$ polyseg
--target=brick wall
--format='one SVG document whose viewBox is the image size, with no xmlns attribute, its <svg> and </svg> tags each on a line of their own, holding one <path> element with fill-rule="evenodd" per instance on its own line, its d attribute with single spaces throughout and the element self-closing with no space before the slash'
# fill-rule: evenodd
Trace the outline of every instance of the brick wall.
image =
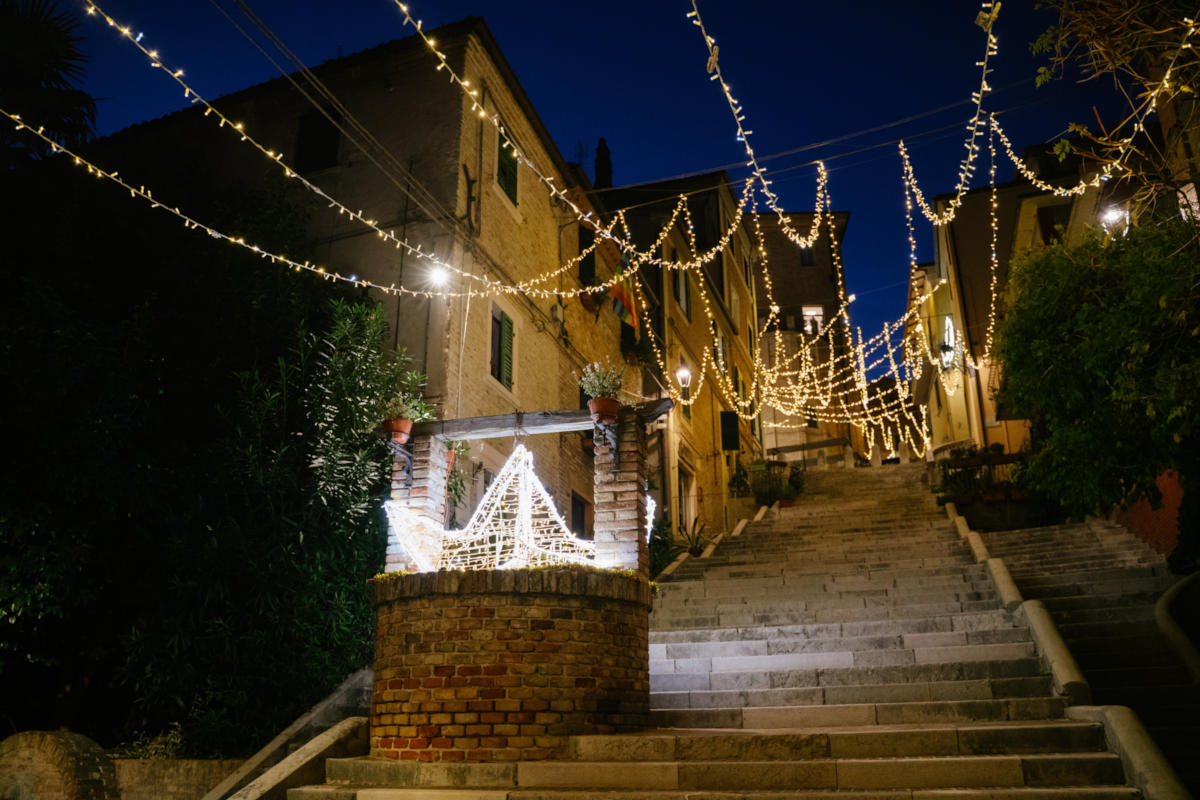
<svg viewBox="0 0 1200 800">
<path fill-rule="evenodd" d="M 372 756 L 425 761 L 506 761 L 565 757 L 567 736 L 635 729 L 648 725 L 648 629 L 649 587 L 645 579 L 622 573 L 568 568 L 549 570 L 508 570 L 390 575 L 373 581 L 377 629 L 370 739 Z"/>
</svg>

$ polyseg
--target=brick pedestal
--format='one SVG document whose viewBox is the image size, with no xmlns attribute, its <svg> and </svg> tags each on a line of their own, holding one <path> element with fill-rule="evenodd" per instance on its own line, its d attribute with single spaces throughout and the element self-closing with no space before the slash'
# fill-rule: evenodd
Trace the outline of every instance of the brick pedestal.
<svg viewBox="0 0 1200 800">
<path fill-rule="evenodd" d="M 648 638 L 649 587 L 644 577 L 614 572 L 565 568 L 390 575 L 373 580 L 377 628 L 370 738 L 372 756 L 421 761 L 501 761 L 564 758 L 568 736 L 633 730 L 649 724 Z"/>
<path fill-rule="evenodd" d="M 446 517 L 446 505 L 447 453 L 444 440 L 428 435 L 413 436 L 410 446 L 412 457 L 412 470 L 410 478 L 405 460 L 399 457 L 394 460 L 391 487 L 391 499 L 404 502 L 434 529 L 444 528 Z M 410 571 L 417 569 L 416 562 L 406 553 L 396 537 L 389 533 L 386 557 L 385 572 Z M 393 435 L 393 441 L 400 445 L 397 435 Z"/>
<path fill-rule="evenodd" d="M 648 576 L 649 565 L 647 543 L 645 486 L 647 478 L 644 426 L 633 407 L 623 407 L 620 412 L 616 428 L 616 448 L 603 436 L 596 436 L 594 490 L 594 535 L 597 567 L 635 570 L 643 576 Z"/>
</svg>

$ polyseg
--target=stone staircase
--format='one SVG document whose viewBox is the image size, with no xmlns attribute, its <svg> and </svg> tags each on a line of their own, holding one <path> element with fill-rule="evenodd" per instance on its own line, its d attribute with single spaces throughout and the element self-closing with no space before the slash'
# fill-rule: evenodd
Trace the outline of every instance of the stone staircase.
<svg viewBox="0 0 1200 800">
<path fill-rule="evenodd" d="M 1043 600 L 1088 681 L 1094 703 L 1131 706 L 1193 794 L 1200 795 L 1200 688 L 1189 681 L 1188 675 L 1158 631 L 1155 621 L 1155 604 L 1160 594 L 1176 580 L 1167 570 L 1164 559 L 1118 524 L 1100 520 L 1081 524 L 982 534 L 990 554 L 1003 558 L 1024 598 Z"/>
<path fill-rule="evenodd" d="M 477 798 L 492 800 L 808 800 L 851 798 L 862 800 L 1138 799 L 1138 791 L 1125 785 L 1120 759 L 1106 750 L 1102 725 L 1064 718 L 1065 700 L 1055 696 L 1024 626 L 1002 608 L 986 575 L 924 486 L 920 467 L 893 467 L 809 473 L 803 500 L 723 541 L 708 559 L 690 559 L 662 583 L 651 619 L 651 707 L 655 729 L 643 733 L 572 738 L 569 759 L 512 763 L 417 763 L 367 759 L 330 759 L 326 785 L 289 790 L 289 800 L 375 800 Z"/>
</svg>

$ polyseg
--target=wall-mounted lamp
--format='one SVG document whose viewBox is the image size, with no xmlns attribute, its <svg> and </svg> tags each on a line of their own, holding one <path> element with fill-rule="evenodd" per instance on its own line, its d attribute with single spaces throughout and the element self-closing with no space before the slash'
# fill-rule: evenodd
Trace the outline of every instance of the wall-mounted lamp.
<svg viewBox="0 0 1200 800">
<path fill-rule="evenodd" d="M 690 386 L 691 376 L 690 370 L 685 366 L 680 366 L 676 371 L 675 376 L 679 385 L 682 389 L 686 389 Z"/>
</svg>

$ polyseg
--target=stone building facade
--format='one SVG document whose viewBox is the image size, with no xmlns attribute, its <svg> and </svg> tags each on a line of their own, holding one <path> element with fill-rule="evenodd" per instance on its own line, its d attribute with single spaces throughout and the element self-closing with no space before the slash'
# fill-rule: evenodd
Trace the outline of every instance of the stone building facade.
<svg viewBox="0 0 1200 800">
<path fill-rule="evenodd" d="M 772 300 L 778 308 L 775 321 L 760 341 L 760 354 L 767 366 L 774 367 L 782 363 L 805 361 L 801 351 L 807 351 L 807 358 L 819 374 L 834 359 L 845 359 L 844 339 L 835 323 L 834 336 L 819 335 L 834 321 L 841 305 L 837 264 L 840 260 L 840 249 L 849 221 L 849 212 L 833 212 L 834 238 L 830 237 L 827 225 L 823 224 L 820 234 L 811 247 L 800 248 L 785 236 L 776 213 L 757 214 L 757 223 L 762 231 L 773 289 L 771 299 L 763 292 L 758 296 L 757 311 L 759 326 L 766 326 Z M 844 462 L 847 445 L 856 444 L 855 449 L 862 450 L 860 439 L 847 423 L 825 421 L 817 413 L 810 416 L 787 415 L 774 408 L 765 408 L 763 415 L 763 443 L 769 457 L 813 467 Z M 792 227 L 802 234 L 808 233 L 813 221 L 813 212 L 796 212 L 787 214 Z M 814 398 L 815 405 L 831 398 Z"/>
<path fill-rule="evenodd" d="M 394 330 L 393 346 L 405 349 L 428 378 L 426 396 L 442 419 L 580 407 L 576 374 L 585 363 L 608 356 L 619 360 L 620 321 L 612 313 L 592 314 L 573 298 L 537 297 L 488 291 L 472 274 L 510 285 L 551 272 L 578 253 L 580 222 L 525 163 L 511 156 L 495 127 L 472 108 L 472 101 L 438 69 L 438 60 L 418 37 L 410 37 L 320 64 L 311 71 L 337 101 L 308 100 L 282 77 L 216 100 L 213 104 L 313 184 L 452 269 L 384 241 L 377 232 L 314 198 L 308 211 L 317 262 L 342 275 L 422 291 L 485 291 L 481 296 L 399 296 L 363 287 L 363 294 L 382 303 Z M 518 151 L 559 187 L 575 187 L 581 171 L 565 162 L 482 18 L 470 18 L 428 32 L 455 72 L 470 82 L 487 117 L 498 114 Z M 221 130 L 196 107 L 118 133 L 106 146 L 127 154 L 121 174 L 136 177 L 141 153 L 170 146 L 172 157 L 193 166 L 197 163 L 250 186 L 280 174 L 281 168 Z M 529 438 L 538 473 L 565 519 L 580 533 L 590 533 L 593 459 L 577 433 Z M 461 524 L 511 450 L 510 439 L 476 443 L 462 469 L 468 474 L 468 493 L 456 517 Z M 572 270 L 534 286 L 570 293 L 581 287 L 576 274 Z M 611 248 L 598 248 L 596 272 L 610 275 L 617 260 Z M 585 192 L 572 189 L 573 200 L 590 210 Z M 302 77 L 293 76 L 315 97 L 318 91 Z M 135 178 L 153 184 L 153 175 Z"/>
<path fill-rule="evenodd" d="M 676 372 L 682 367 L 692 374 L 687 398 L 695 401 L 674 409 L 652 434 L 648 444 L 648 469 L 657 510 L 677 530 L 689 530 L 695 521 L 704 525 L 708 536 L 731 529 L 745 512 L 748 501 L 730 495 L 729 483 L 739 459 L 743 464 L 762 455 L 760 419 L 731 418 L 739 400 L 748 401 L 753 394 L 754 356 L 758 346 L 755 319 L 758 260 L 752 230 L 738 213 L 739 189 L 723 171 L 681 179 L 600 190 L 599 195 L 611 213 L 623 208 L 636 244 L 643 250 L 659 240 L 681 195 L 686 197 L 693 227 L 689 234 L 685 216 L 679 216 L 659 243 L 656 254 L 666 261 L 688 261 L 728 237 L 728 247 L 700 268 L 684 271 L 643 264 L 639 276 L 644 295 L 639 336 L 654 338 L 664 362 L 659 364 L 647 342 L 633 348 L 627 330 L 623 347 L 643 365 L 641 383 L 643 397 L 665 396 L 667 381 L 677 384 Z M 719 364 L 701 375 L 706 353 L 716 353 Z M 732 441 L 722 442 L 722 413 L 726 413 L 726 434 Z M 718 374 L 727 381 L 723 388 L 717 385 Z"/>
</svg>

